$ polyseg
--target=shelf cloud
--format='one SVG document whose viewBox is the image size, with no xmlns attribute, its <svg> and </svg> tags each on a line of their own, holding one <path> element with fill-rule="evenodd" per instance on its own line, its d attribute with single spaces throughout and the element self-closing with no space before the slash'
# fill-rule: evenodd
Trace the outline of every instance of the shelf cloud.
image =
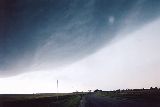
<svg viewBox="0 0 160 107">
<path fill-rule="evenodd" d="M 110 41 L 120 34 L 118 33 L 123 31 L 127 33 L 135 30 L 139 28 L 145 24 L 150 22 L 158 18 L 160 13 L 160 1 L 156 0 L 133 0 L 135 1 L 127 0 L 33 0 L 1 0 L 0 2 L 1 6 L 0 13 L 1 14 L 0 19 L 0 76 L 6 76 L 15 75 L 20 73 L 38 70 L 53 69 L 57 67 L 61 67 L 73 63 L 86 57 L 96 52 L 103 47 L 110 43 Z"/>
</svg>

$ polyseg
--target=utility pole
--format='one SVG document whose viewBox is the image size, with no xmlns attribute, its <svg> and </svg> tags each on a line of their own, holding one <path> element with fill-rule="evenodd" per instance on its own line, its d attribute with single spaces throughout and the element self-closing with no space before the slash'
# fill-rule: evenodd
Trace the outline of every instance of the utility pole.
<svg viewBox="0 0 160 107">
<path fill-rule="evenodd" d="M 58 100 L 58 79 L 57 81 L 57 102 Z"/>
</svg>

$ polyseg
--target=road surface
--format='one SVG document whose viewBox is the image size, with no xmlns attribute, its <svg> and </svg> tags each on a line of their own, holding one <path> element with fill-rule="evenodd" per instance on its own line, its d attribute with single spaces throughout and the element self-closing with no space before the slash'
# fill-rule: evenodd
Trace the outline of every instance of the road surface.
<svg viewBox="0 0 160 107">
<path fill-rule="evenodd" d="M 160 101 L 159 103 L 157 102 L 152 102 L 141 100 L 134 100 L 136 99 L 132 100 L 134 99 L 131 100 L 122 98 L 120 99 L 113 98 L 109 97 L 103 97 L 97 96 L 94 94 L 90 94 L 92 95 L 87 95 L 86 97 L 82 99 L 80 106 L 81 107 L 160 107 Z"/>
</svg>

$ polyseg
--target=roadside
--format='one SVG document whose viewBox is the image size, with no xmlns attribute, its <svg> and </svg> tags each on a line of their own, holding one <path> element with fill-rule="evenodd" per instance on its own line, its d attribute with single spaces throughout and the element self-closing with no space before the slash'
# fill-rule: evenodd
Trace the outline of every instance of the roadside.
<svg viewBox="0 0 160 107">
<path fill-rule="evenodd" d="M 79 107 L 85 107 L 86 101 L 86 96 L 83 96 L 80 101 Z"/>
</svg>

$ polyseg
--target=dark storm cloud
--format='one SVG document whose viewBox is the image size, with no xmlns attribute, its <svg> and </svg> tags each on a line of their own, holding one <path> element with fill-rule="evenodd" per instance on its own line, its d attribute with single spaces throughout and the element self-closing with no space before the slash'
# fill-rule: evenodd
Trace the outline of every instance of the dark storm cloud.
<svg viewBox="0 0 160 107">
<path fill-rule="evenodd" d="M 66 63 L 70 63 L 82 58 L 94 52 L 115 37 L 116 33 L 120 30 L 127 25 L 134 25 L 139 26 L 154 19 L 158 17 L 160 13 L 160 0 L 95 0 L 1 0 L 0 3 L 0 71 L 1 75 L 7 75 L 14 74 L 25 71 L 29 71 L 34 68 L 48 68 L 65 64 Z"/>
</svg>

